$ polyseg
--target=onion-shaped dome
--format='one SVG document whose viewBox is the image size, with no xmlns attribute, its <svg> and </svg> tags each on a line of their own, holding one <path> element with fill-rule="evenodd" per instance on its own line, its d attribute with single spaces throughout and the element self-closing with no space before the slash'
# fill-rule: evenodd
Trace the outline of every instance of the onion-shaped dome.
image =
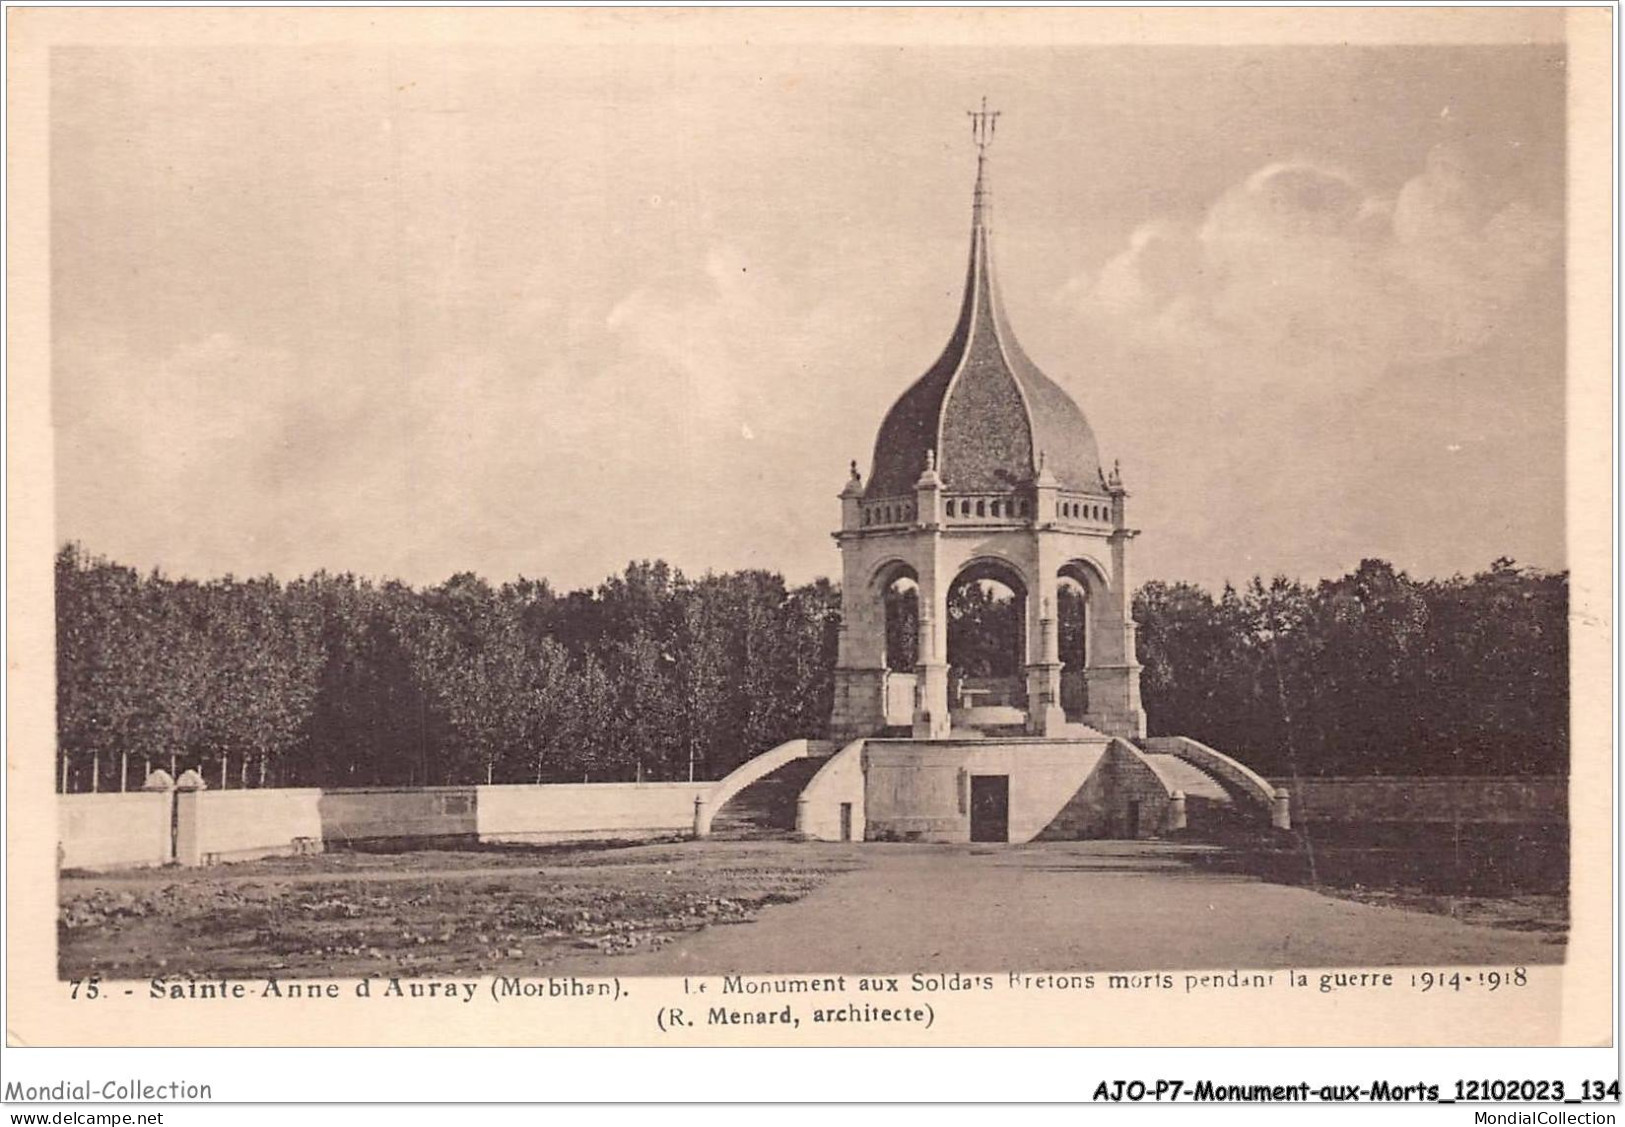
<svg viewBox="0 0 1625 1127">
<path fill-rule="evenodd" d="M 946 492 L 1004 491 L 1034 481 L 1040 459 L 1061 489 L 1093 493 L 1104 492 L 1097 442 L 1084 415 L 1068 394 L 1039 370 L 1019 345 L 1005 315 L 994 274 L 990 244 L 989 204 L 984 155 L 979 156 L 968 272 L 959 316 L 944 353 L 892 406 L 879 429 L 866 499 L 911 494 L 931 451 Z"/>
</svg>

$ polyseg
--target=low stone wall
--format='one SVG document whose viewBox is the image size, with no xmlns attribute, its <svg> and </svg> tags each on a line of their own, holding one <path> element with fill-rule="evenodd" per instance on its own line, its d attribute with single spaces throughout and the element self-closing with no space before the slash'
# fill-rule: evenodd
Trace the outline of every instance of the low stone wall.
<svg viewBox="0 0 1625 1127">
<path fill-rule="evenodd" d="M 476 840 L 478 790 L 489 788 L 453 787 L 344 789 L 322 792 L 319 803 L 322 840 L 333 845 L 398 840 L 466 838 Z"/>
<path fill-rule="evenodd" d="M 620 783 L 477 787 L 476 830 L 481 842 L 569 841 L 592 837 L 602 839 L 630 839 L 692 834 L 695 798 L 710 795 L 716 783 Z"/>
<path fill-rule="evenodd" d="M 59 857 L 61 867 L 90 869 L 165 865 L 171 858 L 171 801 L 169 793 L 159 792 L 126 792 L 58 795 Z"/>
<path fill-rule="evenodd" d="M 1552 825 L 1567 823 L 1568 780 L 1560 777 L 1445 777 L 1411 778 L 1385 776 L 1358 778 L 1277 778 L 1271 782 L 1290 791 L 1292 823 L 1367 823 Z"/>
<path fill-rule="evenodd" d="M 183 853 L 192 848 L 202 864 L 318 850 L 324 839 L 321 809 L 322 792 L 318 789 L 288 789 L 223 790 L 182 793 L 181 802 L 196 802 L 196 843 L 183 842 Z M 190 836 L 191 817 L 184 817 L 180 828 Z"/>
<path fill-rule="evenodd" d="M 62 867 L 98 869 L 160 865 L 175 861 L 184 865 L 207 864 L 346 847 L 467 842 L 537 842 L 619 840 L 692 833 L 695 796 L 710 794 L 716 783 L 608 783 L 424 788 L 278 789 L 80 794 L 59 796 L 59 846 Z"/>
</svg>

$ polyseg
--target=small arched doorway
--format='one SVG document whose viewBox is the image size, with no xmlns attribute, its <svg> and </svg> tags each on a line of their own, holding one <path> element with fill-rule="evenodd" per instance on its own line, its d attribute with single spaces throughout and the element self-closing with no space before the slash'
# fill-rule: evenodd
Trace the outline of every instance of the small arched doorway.
<svg viewBox="0 0 1625 1127">
<path fill-rule="evenodd" d="M 1026 689 L 1028 590 L 1021 576 L 1010 566 L 998 561 L 975 561 L 958 574 L 948 589 L 946 601 L 950 708 L 964 712 L 981 709 L 1026 709 Z M 1020 718 L 1006 717 L 1008 722 L 1021 723 Z"/>
</svg>

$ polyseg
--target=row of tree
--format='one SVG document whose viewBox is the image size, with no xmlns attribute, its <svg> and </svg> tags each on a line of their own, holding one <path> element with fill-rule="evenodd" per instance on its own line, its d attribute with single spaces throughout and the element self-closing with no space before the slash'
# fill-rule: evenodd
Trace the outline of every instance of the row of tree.
<svg viewBox="0 0 1625 1127">
<path fill-rule="evenodd" d="M 595 589 L 561 593 L 527 578 L 496 587 L 468 573 L 426 589 L 323 573 L 283 584 L 271 579 L 199 581 L 140 574 L 68 546 L 57 557 L 59 786 L 72 791 L 136 788 L 150 769 L 200 769 L 211 786 L 337 786 L 714 778 L 783 739 L 822 734 L 830 711 L 840 592 L 824 581 L 790 590 L 779 576 L 754 570 L 690 580 L 661 562 L 634 564 Z M 1234 753 L 1265 774 L 1564 774 L 1568 757 L 1567 578 L 1499 562 L 1475 577 L 1417 582 L 1379 561 L 1366 561 L 1352 575 L 1311 586 L 1280 580 L 1214 595 L 1191 584 L 1148 583 L 1135 597 L 1144 698 L 1152 733 L 1187 734 Z M 971 599 L 983 634 L 1020 626 L 995 598 Z"/>
<path fill-rule="evenodd" d="M 1217 595 L 1190 584 L 1148 583 L 1135 597 L 1143 697 L 1152 734 L 1185 734 L 1232 753 L 1266 775 L 1436 775 L 1567 774 L 1569 749 L 1568 576 L 1521 568 L 1504 558 L 1476 576 L 1417 582 L 1380 560 L 1365 560 L 1352 574 L 1312 586 L 1280 579 Z"/>
<path fill-rule="evenodd" d="M 338 786 L 714 778 L 777 742 L 819 730 L 830 710 L 839 596 L 827 582 L 789 590 L 778 576 L 754 571 L 690 580 L 661 563 L 639 563 L 595 589 L 560 595 L 544 581 L 520 580 L 497 588 L 468 573 L 426 589 L 324 574 L 283 584 L 271 579 L 194 581 L 147 575 L 91 557 L 70 544 L 57 558 L 59 786 L 75 791 L 137 788 L 150 769 L 200 769 L 210 786 Z"/>
</svg>

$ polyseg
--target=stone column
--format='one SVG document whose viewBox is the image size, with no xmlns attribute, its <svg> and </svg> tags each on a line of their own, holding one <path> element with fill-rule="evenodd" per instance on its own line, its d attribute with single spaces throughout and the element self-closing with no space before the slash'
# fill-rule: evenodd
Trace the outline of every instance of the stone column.
<svg viewBox="0 0 1625 1127">
<path fill-rule="evenodd" d="M 1104 594 L 1098 625 L 1092 623 L 1093 638 L 1089 665 L 1086 671 L 1089 699 L 1088 724 L 1102 731 L 1125 738 L 1139 738 L 1145 735 L 1146 723 L 1140 695 L 1141 668 L 1136 658 L 1135 626 L 1132 616 L 1132 585 L 1127 556 L 1128 543 L 1136 533 L 1124 526 L 1123 499 L 1126 495 L 1118 488 L 1113 495 L 1114 530 L 1111 535 L 1112 579 Z"/>
<path fill-rule="evenodd" d="M 1032 491 L 1034 508 L 1032 520 L 1034 528 L 1041 529 L 1054 524 L 1059 518 L 1059 507 L 1058 502 L 1059 484 L 1058 480 L 1045 464 L 1045 453 L 1040 451 L 1032 483 Z"/>
<path fill-rule="evenodd" d="M 879 594 L 872 589 L 866 572 L 870 557 L 864 546 L 870 542 L 860 533 L 849 532 L 836 536 L 843 555 L 843 597 L 842 622 L 839 630 L 837 663 L 833 677 L 834 696 L 829 732 L 832 738 L 844 740 L 876 734 L 884 727 L 884 613 Z M 843 504 L 854 504 L 853 497 L 843 497 Z"/>
<path fill-rule="evenodd" d="M 1167 831 L 1172 832 L 1182 831 L 1188 828 L 1187 800 L 1183 790 L 1176 790 L 1171 793 L 1168 814 Z"/>
<path fill-rule="evenodd" d="M 876 734 L 885 726 L 884 699 L 886 669 L 882 668 L 859 668 L 837 667 L 834 671 L 834 701 L 829 729 L 830 738 L 843 741 Z"/>
<path fill-rule="evenodd" d="M 941 498 L 942 481 L 936 470 L 934 453 L 928 450 L 926 467 L 917 481 L 915 489 L 915 523 L 922 528 L 933 529 L 939 528 L 943 520 Z"/>
<path fill-rule="evenodd" d="M 202 822 L 202 794 L 208 787 L 197 770 L 188 770 L 176 781 L 174 795 L 175 808 L 174 825 L 175 863 L 187 867 L 197 867 L 203 864 L 204 854 L 202 843 L 204 828 Z"/>
<path fill-rule="evenodd" d="M 1053 576 L 1042 574 L 1040 580 L 1039 612 L 1037 645 L 1030 648 L 1037 658 L 1026 667 L 1028 697 L 1027 706 L 1027 729 L 1030 735 L 1059 736 L 1066 721 L 1061 704 L 1061 662 L 1059 658 L 1057 610 L 1054 599 L 1056 585 Z"/>
<path fill-rule="evenodd" d="M 1279 830 L 1291 830 L 1290 801 L 1290 794 L 1286 788 L 1277 788 L 1274 792 L 1271 805 L 1271 815 L 1272 827 Z"/>
<path fill-rule="evenodd" d="M 951 731 L 946 653 L 946 583 L 940 573 L 937 533 L 932 532 L 917 561 L 919 626 L 916 672 L 916 704 L 913 722 L 913 739 L 946 739 Z"/>
</svg>

